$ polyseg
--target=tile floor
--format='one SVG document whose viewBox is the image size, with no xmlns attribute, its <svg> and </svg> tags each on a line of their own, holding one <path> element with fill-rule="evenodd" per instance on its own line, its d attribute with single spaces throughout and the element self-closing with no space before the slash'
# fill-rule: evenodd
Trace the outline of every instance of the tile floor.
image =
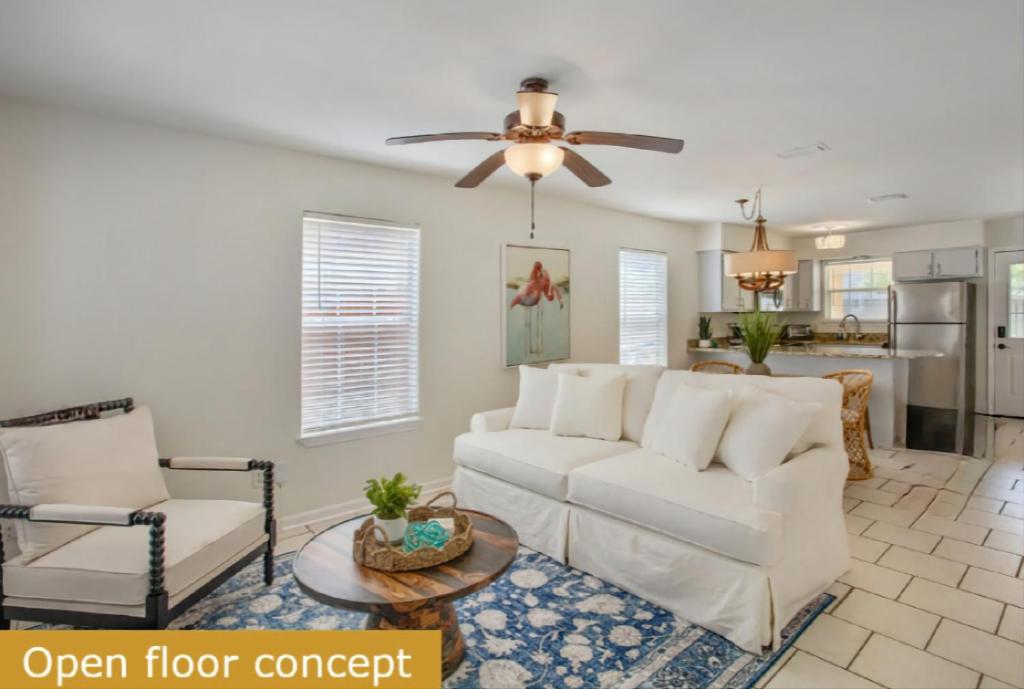
<svg viewBox="0 0 1024 689">
<path fill-rule="evenodd" d="M 851 569 L 829 589 L 837 598 L 757 686 L 771 689 L 871 687 L 949 689 L 1024 687 L 1024 422 L 1002 422 L 997 425 L 995 462 L 924 452 L 875 450 L 872 458 L 876 468 L 874 479 L 848 484 L 844 502 L 852 556 Z M 329 524 L 323 523 L 283 533 L 277 551 L 295 550 Z"/>
</svg>

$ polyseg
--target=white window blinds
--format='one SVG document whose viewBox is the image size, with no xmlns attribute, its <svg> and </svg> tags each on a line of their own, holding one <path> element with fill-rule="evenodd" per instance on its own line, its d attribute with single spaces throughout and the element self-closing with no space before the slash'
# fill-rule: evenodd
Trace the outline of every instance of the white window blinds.
<svg viewBox="0 0 1024 689">
<path fill-rule="evenodd" d="M 620 248 L 619 257 L 619 356 L 621 364 L 654 364 L 667 365 L 667 257 L 664 253 Z"/>
<path fill-rule="evenodd" d="M 415 420 L 419 413 L 418 374 L 419 230 L 374 221 L 307 213 L 304 217 L 303 232 L 301 396 L 301 434 L 304 438 L 348 430 L 383 428 Z"/>
</svg>

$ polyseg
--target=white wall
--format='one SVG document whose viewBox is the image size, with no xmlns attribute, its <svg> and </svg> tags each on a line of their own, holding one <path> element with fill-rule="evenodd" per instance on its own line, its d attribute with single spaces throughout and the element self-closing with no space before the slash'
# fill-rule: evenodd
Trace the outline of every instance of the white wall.
<svg viewBox="0 0 1024 689">
<path fill-rule="evenodd" d="M 287 461 L 288 481 L 278 498 L 281 514 L 293 514 L 357 498 L 364 479 L 402 469 L 421 482 L 449 476 L 452 437 L 466 429 L 471 412 L 513 404 L 518 375 L 499 366 L 499 245 L 528 238 L 529 202 L 526 183 L 519 191 L 484 186 L 472 191 L 454 189 L 454 177 L 421 175 L 223 139 L 0 101 L 0 314 L 4 327 L 0 343 L 0 418 L 129 394 L 154 409 L 161 454 L 230 454 Z M 301 218 L 305 209 L 420 223 L 422 227 L 422 426 L 415 431 L 309 449 L 295 443 L 299 422 L 299 297 Z M 670 365 L 686 364 L 686 339 L 696 333 L 695 273 L 697 233 L 688 226 L 548 198 L 538 186 L 538 239 L 573 250 L 572 358 L 581 362 L 617 360 L 617 249 L 623 245 L 669 252 Z M 241 477 L 198 475 L 174 478 L 173 490 L 193 496 L 252 496 L 252 487 Z"/>
</svg>

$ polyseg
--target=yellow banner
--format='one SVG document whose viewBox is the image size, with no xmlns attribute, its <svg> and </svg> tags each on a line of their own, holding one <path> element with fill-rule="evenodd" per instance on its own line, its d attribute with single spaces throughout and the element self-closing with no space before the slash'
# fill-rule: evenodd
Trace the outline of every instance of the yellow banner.
<svg viewBox="0 0 1024 689">
<path fill-rule="evenodd" d="M 0 632 L 0 689 L 179 689 L 426 689 L 440 686 L 441 632 L 431 631 L 5 631 Z"/>
</svg>

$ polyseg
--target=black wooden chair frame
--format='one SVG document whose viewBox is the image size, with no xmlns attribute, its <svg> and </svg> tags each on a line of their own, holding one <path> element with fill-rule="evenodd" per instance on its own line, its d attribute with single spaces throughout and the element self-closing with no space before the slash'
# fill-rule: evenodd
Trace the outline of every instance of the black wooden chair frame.
<svg viewBox="0 0 1024 689">
<path fill-rule="evenodd" d="M 266 542 L 248 552 L 215 577 L 172 607 L 169 606 L 165 582 L 164 546 L 166 514 L 141 509 L 131 514 L 126 529 L 144 525 L 149 528 L 149 590 L 145 603 L 145 617 L 112 614 L 11 606 L 5 604 L 2 575 L 0 575 L 0 629 L 9 629 L 13 620 L 88 627 L 115 628 L 164 629 L 173 620 L 249 564 L 263 556 L 264 581 L 268 586 L 273 582 L 274 548 L 276 541 L 276 523 L 274 515 L 274 462 L 251 459 L 245 472 L 262 471 Z M 103 412 L 121 410 L 126 414 L 134 409 L 133 398 L 124 398 L 8 420 L 0 422 L 0 427 L 39 426 L 100 418 Z M 0 519 L 33 521 L 30 515 L 32 506 L 0 505 Z M 170 459 L 160 458 L 160 467 L 176 470 L 237 471 L 229 469 L 172 468 Z M 62 520 L 58 523 L 112 526 L 108 523 Z M 0 564 L 5 561 L 3 533 L 0 528 Z"/>
</svg>

